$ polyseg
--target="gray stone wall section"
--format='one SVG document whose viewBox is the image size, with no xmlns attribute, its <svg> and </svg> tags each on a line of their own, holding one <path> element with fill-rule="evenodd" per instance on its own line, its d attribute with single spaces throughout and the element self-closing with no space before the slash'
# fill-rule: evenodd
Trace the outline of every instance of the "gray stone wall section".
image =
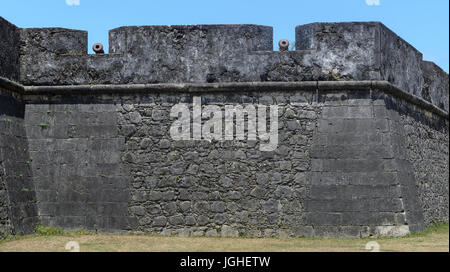
<svg viewBox="0 0 450 272">
<path fill-rule="evenodd" d="M 220 58 L 228 58 L 237 53 L 246 53 L 254 51 L 273 51 L 273 32 L 272 27 L 256 25 L 186 25 L 184 26 L 149 26 L 121 27 L 110 30 L 109 35 L 110 49 L 110 53 L 127 53 L 131 55 L 140 56 L 146 52 L 153 52 L 153 54 L 160 54 L 165 52 L 170 57 L 176 57 L 182 53 L 187 53 L 186 58 L 192 58 L 188 54 L 193 54 L 201 55 L 201 53 L 208 55 L 215 54 L 219 52 L 227 53 L 232 55 L 224 55 L 218 54 Z"/>
<path fill-rule="evenodd" d="M 19 78 L 19 29 L 14 25 L 10 23 L 1 17 L 0 18 L 0 77 L 4 77 L 13 80 L 18 80 Z"/>
<path fill-rule="evenodd" d="M 380 60 L 378 53 L 375 49 L 378 47 L 377 34 L 379 27 L 379 23 L 367 23 L 315 23 L 297 26 L 295 30 L 296 35 L 295 50 L 311 50 L 312 54 L 303 60 L 306 66 L 312 67 L 316 65 L 321 68 L 321 74 L 325 76 L 329 75 L 337 80 L 362 79 L 380 79 Z"/>
<path fill-rule="evenodd" d="M 441 128 L 430 128 L 430 126 L 421 122 L 419 123 L 411 118 L 404 116 L 403 121 L 407 130 L 408 147 L 407 151 L 409 159 L 415 168 L 413 172 L 418 189 L 419 197 L 424 214 L 424 225 L 429 226 L 436 223 L 449 221 L 449 197 L 447 193 L 449 190 L 449 157 L 448 152 L 449 148 L 448 125 Z"/>
<path fill-rule="evenodd" d="M 38 217 L 36 203 L 36 198 L 31 169 L 29 165 L 31 160 L 28 150 L 28 144 L 24 126 L 24 103 L 18 98 L 6 90 L 0 88 L 0 236 L 8 234 L 28 234 L 34 232 L 34 227 L 38 221 Z"/>
<path fill-rule="evenodd" d="M 380 56 L 380 79 L 389 81 L 400 88 L 416 96 L 432 102 L 421 95 L 424 82 L 424 76 L 421 67 L 423 57 L 421 52 L 420 52 L 381 23 L 378 23 L 379 39 L 380 46 L 375 48 L 375 52 Z"/>
<path fill-rule="evenodd" d="M 315 23 L 303 25 L 296 27 L 296 50 L 313 50 L 314 53 L 304 59 L 308 66 L 318 65 L 323 75 L 330 75 L 337 80 L 365 79 L 380 80 L 386 80 L 415 95 L 420 97 L 423 84 L 423 77 L 421 68 L 422 54 L 409 44 L 394 33 L 381 23 L 377 22 L 371 22 L 353 23 Z"/>
<path fill-rule="evenodd" d="M 238 78 L 250 80 L 251 72 L 248 68 L 240 72 L 238 67 L 245 67 L 245 59 L 251 51 L 260 50 L 272 51 L 272 27 L 249 25 L 205 25 L 201 26 L 165 26 L 143 27 L 123 27 L 110 31 L 110 46 L 111 54 L 99 55 L 87 55 L 87 32 L 59 28 L 37 29 L 21 29 L 21 69 L 24 73 L 20 81 L 26 85 L 54 85 L 122 83 L 196 82 L 206 82 L 219 79 L 234 81 Z M 48 65 L 32 65 L 37 61 Z M 242 74 L 245 70 L 248 74 Z"/>
<path fill-rule="evenodd" d="M 27 85 L 56 85 L 154 83 L 179 83 L 285 81 L 387 80 L 402 89 L 426 100 L 441 108 L 445 106 L 445 99 L 441 99 L 448 88 L 444 76 L 426 63 L 422 64 L 422 54 L 382 24 L 378 22 L 327 23 L 314 23 L 296 27 L 296 50 L 283 52 L 273 51 L 273 27 L 254 25 L 214 25 L 122 27 L 111 30 L 109 34 L 110 48 L 109 54 L 87 55 L 87 32 L 62 28 L 16 29 L 4 20 L 3 24 L 3 36 L 11 28 L 20 33 L 19 42 L 15 39 L 17 35 L 12 35 L 3 46 L 13 53 L 8 55 L 11 59 L 4 68 L 6 76 L 14 75 L 16 79 L 20 69 L 20 83 Z M 8 63 L 16 61 L 20 53 L 20 68 L 14 67 Z"/>
<path fill-rule="evenodd" d="M 92 164 L 96 176 L 99 166 L 95 160 L 107 159 L 122 160 L 122 166 L 113 171 L 131 178 L 131 183 L 121 190 L 126 191 L 130 187 L 131 199 L 127 202 L 130 214 L 138 223 L 130 229 L 156 233 L 185 235 L 234 236 L 241 234 L 254 236 L 305 235 L 298 216 L 302 208 L 302 198 L 305 192 L 303 175 L 294 173 L 306 171 L 309 167 L 306 149 L 310 142 L 316 116 L 310 92 L 287 95 L 278 93 L 266 94 L 259 99 L 263 103 L 286 105 L 291 95 L 294 102 L 302 104 L 287 113 L 287 119 L 282 126 L 287 128 L 279 152 L 258 152 L 258 143 L 235 142 L 210 144 L 206 142 L 175 142 L 168 137 L 170 122 L 169 116 L 170 108 L 179 101 L 192 102 L 192 95 L 187 94 L 157 95 L 145 95 L 129 97 L 110 97 L 100 105 L 73 105 L 73 116 L 63 112 L 71 111 L 71 106 L 59 100 L 47 105 L 35 103 L 27 105 L 27 132 L 29 136 L 31 154 L 39 158 L 32 161 L 42 222 L 60 226 L 73 227 L 74 221 L 64 225 L 57 217 L 69 217 L 72 211 L 61 209 L 59 215 L 53 210 L 47 210 L 46 205 L 60 205 L 68 202 L 65 191 L 50 183 L 55 179 L 64 184 L 67 176 L 72 174 L 71 163 L 66 161 L 67 167 L 57 175 L 42 175 L 40 171 L 56 171 L 65 165 L 59 162 L 61 155 L 53 150 L 57 142 L 68 157 L 72 153 L 79 171 L 88 171 Z M 105 127 L 93 127 L 92 121 L 101 118 L 110 118 L 102 121 L 110 126 L 114 136 L 120 138 L 122 147 L 106 145 L 103 153 L 99 154 L 89 148 L 80 152 L 73 152 L 73 147 L 82 145 L 77 137 L 73 138 L 64 133 L 74 122 L 72 118 L 78 118 L 76 122 L 88 123 L 80 130 L 86 136 L 105 138 Z M 257 103 L 258 92 L 243 94 L 204 94 L 204 103 L 225 104 Z M 56 187 L 58 197 L 51 203 L 42 197 L 48 193 L 42 185 L 50 182 L 49 187 Z M 72 193 L 71 207 L 79 209 L 86 205 L 86 200 Z M 35 124 L 41 122 L 49 123 L 45 135 Z M 88 164 L 84 163 L 85 153 L 95 157 Z M 104 184 L 103 190 L 111 190 L 116 183 Z M 293 153 L 292 161 L 287 158 L 290 148 Z M 90 109 L 88 114 L 79 109 L 86 107 Z M 96 215 L 103 216 L 107 211 L 103 210 Z M 123 174 L 125 168 L 130 170 L 130 174 Z M 117 210 L 110 209 L 111 214 L 117 214 Z M 75 177 L 82 182 L 86 177 Z M 68 183 L 68 188 L 79 187 Z M 93 191 L 93 197 L 98 196 L 98 192 Z M 122 225 L 119 231 L 128 229 Z M 72 145 L 65 146 L 70 140 Z M 91 229 L 91 225 L 82 225 Z"/>
<path fill-rule="evenodd" d="M 133 82 L 144 82 L 142 77 L 146 77 L 146 82 L 210 82 L 216 80 L 220 77 L 224 80 L 232 78 L 232 82 L 237 78 L 247 76 L 239 71 L 246 66 L 244 62 L 248 54 L 254 51 L 273 51 L 272 27 L 253 25 L 199 25 L 197 26 L 157 26 L 135 27 L 121 27 L 110 31 L 110 53 L 122 53 L 127 61 L 122 70 L 122 77 Z"/>
<path fill-rule="evenodd" d="M 316 236 L 334 236 L 365 237 L 373 235 L 380 235 L 390 228 L 390 235 L 397 235 L 396 232 L 403 232 L 405 220 L 398 172 L 394 171 L 396 153 L 389 144 L 391 130 L 387 118 L 377 115 L 371 91 L 368 89 L 359 91 L 341 91 L 319 92 L 318 100 L 323 107 L 311 150 L 311 160 L 312 168 L 308 176 L 308 182 L 311 186 L 311 192 L 306 202 L 307 224 L 313 224 Z"/>
<path fill-rule="evenodd" d="M 396 128 L 397 137 L 396 141 L 398 145 L 397 152 L 402 159 L 399 165 L 404 167 L 403 172 L 404 182 L 409 184 L 404 200 L 409 202 L 406 206 L 406 214 L 409 219 L 411 225 L 415 225 L 418 230 L 435 223 L 448 221 L 449 208 L 448 191 L 449 181 L 448 177 L 449 173 L 449 159 L 448 152 L 449 148 L 448 131 L 449 126 L 448 119 L 443 119 L 438 117 L 433 114 L 391 97 L 385 96 L 386 105 L 388 110 L 388 114 L 392 117 L 392 127 Z"/>
<path fill-rule="evenodd" d="M 448 111 L 448 75 L 432 63 L 422 61 L 422 55 L 380 23 L 317 23 L 296 27 L 296 51 L 272 52 L 272 27 L 251 25 L 222 25 L 123 27 L 110 31 L 110 54 L 87 55 L 87 32 L 60 28 L 19 29 L 0 18 L 0 54 L 7 54 L 0 66 L 0 235 L 30 233 L 36 224 L 102 231 L 138 231 L 164 234 L 220 236 L 319 236 L 364 237 L 375 235 L 403 235 L 420 230 L 436 221 L 448 221 L 448 115 L 425 101 Z M 173 141 L 169 135 L 169 128 L 174 120 L 168 116 L 172 106 L 179 102 L 191 104 L 194 96 L 201 96 L 203 105 L 279 105 L 279 140 L 277 149 L 272 152 L 259 151 L 260 141 Z"/>
<path fill-rule="evenodd" d="M 259 152 L 260 141 L 240 141 L 210 142 L 204 141 L 173 141 L 169 135 L 170 120 L 169 113 L 174 103 L 181 102 L 191 104 L 194 95 L 187 94 L 169 95 L 164 94 L 139 97 L 140 103 L 123 104 L 120 111 L 121 135 L 127 138 L 124 160 L 130 167 L 133 180 L 132 199 L 129 210 L 139 219 L 137 230 L 156 233 L 177 235 L 214 236 L 309 236 L 313 235 L 312 228 L 302 223 L 303 203 L 308 188 L 305 182 L 305 173 L 311 168 L 308 149 L 312 142 L 312 136 L 319 110 L 312 102 L 314 93 L 301 91 L 290 93 L 268 92 L 200 94 L 203 105 L 219 105 L 276 104 L 280 105 L 279 134 L 280 141 L 276 152 Z"/>
<path fill-rule="evenodd" d="M 422 64 L 422 70 L 424 74 L 424 85 L 422 91 L 422 96 L 425 100 L 430 101 L 435 105 L 449 113 L 449 75 L 433 62 L 425 61 Z"/>
<path fill-rule="evenodd" d="M 130 230 L 173 235 L 240 236 L 313 236 L 366 237 L 376 235 L 403 235 L 424 229 L 424 212 L 427 221 L 445 220 L 447 197 L 441 193 L 448 182 L 440 172 L 449 154 L 436 149 L 449 134 L 434 132 L 430 126 L 426 133 L 440 135 L 430 148 L 434 153 L 423 163 L 440 182 L 419 186 L 418 176 L 423 171 L 407 152 L 405 129 L 401 120 L 405 103 L 394 99 L 380 91 L 372 90 L 368 86 L 355 90 L 317 91 L 313 90 L 216 93 L 154 93 L 130 95 L 76 96 L 57 96 L 45 101 L 30 100 L 26 110 L 26 124 L 42 223 L 67 228 L 84 228 L 105 231 L 125 231 Z M 274 152 L 261 152 L 258 148 L 261 142 L 235 141 L 220 142 L 192 141 L 175 141 L 170 138 L 169 129 L 173 119 L 169 118 L 170 107 L 179 102 L 191 104 L 195 95 L 202 96 L 202 105 L 271 104 L 279 105 L 279 146 Z M 444 159 L 436 161 L 438 154 Z"/>
<path fill-rule="evenodd" d="M 86 76 L 87 32 L 83 31 L 60 28 L 26 28 L 20 30 L 20 82 L 27 85 L 40 85 L 45 84 L 49 85 L 58 84 L 62 80 L 66 81 L 66 84 L 79 84 L 85 80 Z"/>
<path fill-rule="evenodd" d="M 40 218 L 42 225 L 59 226 L 69 229 L 87 229 L 99 231 L 111 231 L 130 230 L 134 229 L 134 221 L 128 217 L 128 204 L 130 200 L 130 182 L 128 169 L 121 163 L 121 151 L 124 147 L 124 139 L 118 136 L 117 113 L 114 104 L 97 103 L 95 98 L 89 101 L 74 98 L 70 100 L 52 104 L 37 102 L 26 105 L 26 128 L 32 159 L 33 179 L 35 184 Z"/>
<path fill-rule="evenodd" d="M 4 169 L 3 162 L 0 162 L 0 239 L 12 234 L 13 230 L 9 214 L 9 206 L 10 208 L 9 201 L 8 192 L 6 186 Z M 2 154 L 0 152 L 0 158 L 2 158 Z"/>
<path fill-rule="evenodd" d="M 390 166 L 385 170 L 396 173 L 401 194 L 401 212 L 403 213 L 404 221 L 408 226 L 410 232 L 422 231 L 425 227 L 424 223 L 423 210 L 419 201 L 419 196 L 416 184 L 416 179 L 413 173 L 415 168 L 408 159 L 407 154 L 406 136 L 404 128 L 400 122 L 401 118 L 401 113 L 402 101 L 380 92 L 373 90 L 374 104 L 374 108 L 377 118 L 387 119 L 390 130 L 385 139 L 385 145 L 390 147 L 395 155 Z"/>
</svg>

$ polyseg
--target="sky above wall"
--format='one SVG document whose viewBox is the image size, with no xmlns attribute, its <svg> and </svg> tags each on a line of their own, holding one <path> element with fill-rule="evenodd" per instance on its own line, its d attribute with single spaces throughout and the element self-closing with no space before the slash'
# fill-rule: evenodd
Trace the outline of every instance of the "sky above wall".
<svg viewBox="0 0 450 272">
<path fill-rule="evenodd" d="M 269 0 L 159 0 L 21 0 L 0 0 L 0 16 L 20 27 L 63 27 L 89 31 L 89 49 L 92 54 L 91 46 L 96 42 L 102 42 L 108 49 L 108 31 L 113 28 L 132 25 L 175 25 L 198 24 L 257 24 L 274 26 L 274 49 L 278 49 L 275 43 L 284 38 L 294 43 L 295 37 L 295 26 L 315 22 L 374 21 L 380 21 L 423 53 L 425 60 L 433 61 L 449 73 L 449 4 L 448 0 L 314 0 Z"/>
</svg>

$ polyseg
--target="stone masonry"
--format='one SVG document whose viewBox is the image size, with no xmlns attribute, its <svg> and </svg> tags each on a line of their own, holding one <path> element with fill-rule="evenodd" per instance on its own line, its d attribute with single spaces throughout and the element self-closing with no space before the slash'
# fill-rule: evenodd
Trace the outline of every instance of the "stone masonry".
<svg viewBox="0 0 450 272">
<path fill-rule="evenodd" d="M 141 232 L 167 235 L 206 236 L 296 237 L 300 236 L 341 237 L 398 236 L 422 230 L 433 223 L 448 220 L 448 188 L 449 162 L 448 75 L 433 63 L 422 60 L 422 54 L 379 22 L 349 23 L 316 23 L 296 27 L 295 51 L 273 51 L 272 27 L 252 25 L 217 25 L 122 27 L 110 31 L 109 54 L 87 55 L 87 32 L 58 28 L 20 29 L 0 17 L 0 235 L 31 233 L 36 225 L 56 226 L 71 230 L 85 229 L 103 232 Z M 174 106 L 180 103 L 187 105 L 193 117 L 193 102 L 198 98 L 204 110 L 213 104 L 223 112 L 227 106 L 260 107 L 274 105 L 278 107 L 278 141 L 275 151 L 261 151 L 262 140 L 174 140 L 169 131 L 177 118 L 170 115 Z M 205 125 L 213 117 L 202 116 L 201 121 Z M 244 135 L 249 136 L 248 119 Z"/>
</svg>

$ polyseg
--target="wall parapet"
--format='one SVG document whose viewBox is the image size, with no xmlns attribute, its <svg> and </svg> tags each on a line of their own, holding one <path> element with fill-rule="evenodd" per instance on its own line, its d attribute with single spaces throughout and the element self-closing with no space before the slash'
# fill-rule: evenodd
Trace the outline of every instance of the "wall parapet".
<svg viewBox="0 0 450 272">
<path fill-rule="evenodd" d="M 314 81 L 292 82 L 235 82 L 213 83 L 171 83 L 149 84 L 110 84 L 88 85 L 50 86 L 25 86 L 4 78 L 0 77 L 0 86 L 25 96 L 50 95 L 90 95 L 113 94 L 128 94 L 141 93 L 164 92 L 170 93 L 177 92 L 195 93 L 196 92 L 218 92 L 249 91 L 273 91 L 274 88 L 280 91 L 292 91 L 300 89 L 307 91 L 354 90 L 359 90 L 376 89 L 385 91 L 395 96 L 403 99 L 424 109 L 434 113 L 448 120 L 450 115 L 446 111 L 423 99 L 407 92 L 387 81 Z"/>
<path fill-rule="evenodd" d="M 19 47 L 20 35 L 19 28 L 0 17 L 0 77 L 4 77 L 9 78 L 13 80 L 19 80 Z"/>
<path fill-rule="evenodd" d="M 448 75 L 430 62 L 424 61 L 420 52 L 379 22 L 315 23 L 297 26 L 296 31 L 295 51 L 273 51 L 273 27 L 254 25 L 201 25 L 179 26 L 144 26 L 120 27 L 109 31 L 109 54 L 87 55 L 87 31 L 59 28 L 18 28 L 3 19 L 0 22 L 3 34 L 8 42 L 1 45 L 14 57 L 3 64 L 8 73 L 2 72 L 4 77 L 19 81 L 24 85 L 65 85 L 195 83 L 291 81 L 314 81 L 385 80 L 408 92 L 424 99 L 448 112 Z"/>
</svg>

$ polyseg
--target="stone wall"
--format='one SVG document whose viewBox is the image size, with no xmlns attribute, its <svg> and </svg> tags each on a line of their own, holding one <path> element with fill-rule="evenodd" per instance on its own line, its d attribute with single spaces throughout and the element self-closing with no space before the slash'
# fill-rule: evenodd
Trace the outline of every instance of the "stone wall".
<svg viewBox="0 0 450 272">
<path fill-rule="evenodd" d="M 230 236 L 322 236 L 365 237 L 373 235 L 403 235 L 412 231 L 420 231 L 433 220 L 447 220 L 448 207 L 442 186 L 448 186 L 439 157 L 448 161 L 448 152 L 435 149 L 433 157 L 422 164 L 428 169 L 436 169 L 428 174 L 440 173 L 438 185 L 426 191 L 418 186 L 420 165 L 410 159 L 403 135 L 397 129 L 404 112 L 398 109 L 406 103 L 382 92 L 362 86 L 358 89 L 346 90 L 323 88 L 318 94 L 314 88 L 260 92 L 235 90 L 231 92 L 172 92 L 125 95 L 113 94 L 78 96 L 69 95 L 49 97 L 36 96 L 27 100 L 25 119 L 33 170 L 41 221 L 46 224 L 71 228 L 84 228 L 102 231 L 120 231 L 135 230 L 144 232 L 185 235 Z M 187 103 L 192 109 L 193 97 L 201 97 L 203 107 L 216 104 L 224 109 L 225 105 L 277 105 L 279 109 L 279 144 L 274 152 L 259 151 L 260 141 L 174 141 L 168 133 L 175 118 L 170 117 L 171 108 L 178 103 Z M 440 121 L 440 127 L 428 126 L 421 128 L 430 134 L 440 135 L 435 144 L 444 145 L 449 122 L 436 115 L 428 113 L 422 120 Z M 431 201 L 435 205 L 430 207 L 425 201 Z M 417 152 L 425 149 L 416 147 Z"/>
<path fill-rule="evenodd" d="M 28 151 L 28 143 L 24 127 L 24 103 L 20 101 L 22 99 L 5 90 L 0 88 L 0 236 L 3 234 L 22 234 L 34 232 L 34 226 L 38 220 L 34 185 L 32 182 L 32 173 L 30 167 L 32 160 Z"/>
<path fill-rule="evenodd" d="M 423 83 L 423 78 L 421 68 L 422 54 L 382 24 L 378 22 L 363 22 L 359 23 L 315 23 L 303 25 L 296 27 L 296 50 L 314 50 L 309 56 L 304 58 L 303 63 L 307 63 L 307 66 L 317 66 L 321 68 L 320 74 L 331 76 L 328 80 L 371 79 L 386 80 L 407 91 L 419 96 Z"/>
<path fill-rule="evenodd" d="M 309 81 L 372 80 L 386 80 L 407 92 L 424 99 L 445 110 L 445 99 L 439 98 L 448 92 L 448 85 L 442 83 L 448 82 L 448 74 L 433 68 L 422 60 L 422 54 L 382 24 L 378 22 L 354 22 L 350 23 L 314 23 L 296 27 L 295 51 L 273 51 L 273 27 L 254 25 L 214 25 L 121 27 L 109 31 L 109 54 L 87 55 L 87 31 L 58 28 L 29 28 L 16 30 L 20 33 L 19 48 L 20 56 L 19 60 L 20 82 L 25 85 L 136 84 L 154 83 L 219 82 L 256 82 L 275 81 L 280 82 Z"/>
<path fill-rule="evenodd" d="M 9 212 L 10 206 L 9 202 L 9 198 L 5 180 L 6 178 L 5 172 L 3 164 L 3 160 L 0 163 L 0 239 L 4 237 L 13 233 Z M 3 157 L 1 153 L 0 154 L 0 158 L 2 158 Z"/>
<path fill-rule="evenodd" d="M 336 232 L 342 235 L 363 237 L 375 234 L 386 234 L 395 235 L 407 231 L 412 222 L 406 222 L 402 191 L 401 177 L 396 162 L 398 158 L 393 145 L 392 129 L 389 125 L 389 117 L 379 114 L 378 108 L 384 106 L 384 101 L 375 90 L 359 91 L 331 91 L 319 93 L 318 101 L 323 104 L 322 114 L 317 127 L 316 142 L 311 151 L 312 167 L 311 172 L 307 175 L 311 190 L 307 208 L 310 224 L 315 226 L 315 232 L 321 236 L 336 236 Z"/>
<path fill-rule="evenodd" d="M 423 211 L 422 220 L 426 226 L 439 222 L 448 222 L 448 214 L 449 201 L 448 197 L 449 175 L 449 125 L 448 120 L 443 120 L 434 116 L 430 116 L 427 112 L 407 104 L 397 102 L 393 108 L 395 112 L 401 112 L 391 126 L 400 128 L 401 132 L 402 146 L 400 147 L 404 152 L 405 158 L 411 165 L 413 170 L 408 173 L 414 175 L 415 185 L 418 195 L 418 204 Z"/>
<path fill-rule="evenodd" d="M 439 67 L 435 63 L 427 61 L 422 61 L 422 70 L 424 74 L 424 85 L 422 89 L 422 93 L 421 97 L 442 109 L 449 113 L 449 79 L 448 74 Z"/>
<path fill-rule="evenodd" d="M 130 213 L 139 219 L 137 230 L 171 234 L 215 236 L 219 235 L 232 236 L 244 235 L 248 236 L 297 235 L 311 235 L 309 228 L 305 228 L 302 218 L 307 187 L 302 174 L 310 169 L 310 161 L 308 151 L 313 141 L 313 133 L 320 108 L 312 103 L 312 92 L 299 91 L 290 93 L 274 92 L 264 93 L 252 92 L 214 93 L 197 94 L 202 100 L 203 108 L 209 105 L 217 105 L 224 109 L 226 105 L 233 106 L 238 105 L 275 104 L 279 105 L 279 141 L 277 150 L 269 152 L 260 151 L 260 141 L 240 141 L 236 140 L 220 142 L 194 141 L 173 141 L 169 134 L 171 119 L 169 115 L 172 105 L 181 102 L 191 104 L 195 95 L 184 94 L 149 96 L 142 96 L 137 100 L 141 103 L 125 104 L 120 108 L 119 120 L 122 127 L 121 134 L 126 140 L 126 148 L 123 159 L 130 167 L 133 185 Z M 299 103 L 292 107 L 291 102 Z"/>
<path fill-rule="evenodd" d="M 19 30 L 17 27 L 0 17 L 0 73 L 0 77 L 2 77 L 14 80 L 19 80 L 19 40 L 20 42 Z"/>
<path fill-rule="evenodd" d="M 131 182 L 128 170 L 121 162 L 121 152 L 124 148 L 125 142 L 123 137 L 119 137 L 119 127 L 117 121 L 117 107 L 110 102 L 106 103 L 95 98 L 89 99 L 70 98 L 58 103 L 32 103 L 26 105 L 25 125 L 28 138 L 30 154 L 33 158 L 32 164 L 33 176 L 41 221 L 43 225 L 60 226 L 68 229 L 115 230 L 131 230 L 133 225 L 127 218 Z"/>
<path fill-rule="evenodd" d="M 12 233 L 11 227 L 11 223 L 9 219 L 8 208 L 9 207 L 6 187 L 2 177 L 3 173 L 0 173 L 0 226 L 0 239 Z"/>
<path fill-rule="evenodd" d="M 169 26 L 125 27 L 110 30 L 110 54 L 87 55 L 87 32 L 60 28 L 20 29 L 0 19 L 1 48 L 12 52 L 0 65 L 0 234 L 29 233 L 38 224 L 104 232 L 133 231 L 178 235 L 235 236 L 313 236 L 366 237 L 376 235 L 402 235 L 421 230 L 435 221 L 448 221 L 448 101 L 448 75 L 432 63 L 424 62 L 420 53 L 380 23 L 317 23 L 296 27 L 296 51 L 272 51 L 272 28 L 252 25 Z M 258 124 L 257 138 L 251 140 L 248 120 L 243 139 L 196 139 L 196 128 L 213 123 L 215 119 L 204 111 L 214 107 L 222 113 L 229 107 L 241 106 L 259 116 L 273 111 L 258 111 L 264 107 L 274 106 L 277 119 L 269 118 Z M 175 123 L 189 117 L 202 123 L 187 125 L 192 134 L 188 139 L 176 139 L 170 134 Z M 267 141 L 259 137 L 273 125 L 277 136 L 275 147 L 266 151 Z M 191 111 L 188 116 L 171 116 L 171 111 L 180 103 Z M 221 116 L 214 130 L 227 129 Z M 193 104 L 202 103 L 203 116 L 199 116 Z"/>
</svg>

